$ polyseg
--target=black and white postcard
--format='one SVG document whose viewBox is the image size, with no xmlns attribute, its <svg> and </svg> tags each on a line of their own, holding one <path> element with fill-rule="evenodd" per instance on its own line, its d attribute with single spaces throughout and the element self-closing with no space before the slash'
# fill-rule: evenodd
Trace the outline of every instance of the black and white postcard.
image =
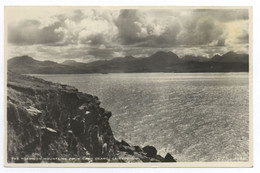
<svg viewBox="0 0 260 173">
<path fill-rule="evenodd" d="M 5 6 L 5 74 L 6 78 L 5 101 L 5 166 L 16 167 L 172 167 L 249 167 L 253 165 L 252 134 L 252 7 L 204 7 L 150 6 L 136 7 L 126 6 L 118 7 L 72 6 Z"/>
</svg>

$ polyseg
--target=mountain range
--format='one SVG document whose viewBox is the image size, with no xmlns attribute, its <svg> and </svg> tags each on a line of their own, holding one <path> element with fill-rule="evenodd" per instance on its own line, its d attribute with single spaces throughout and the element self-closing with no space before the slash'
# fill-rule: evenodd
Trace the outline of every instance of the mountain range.
<svg viewBox="0 0 260 173">
<path fill-rule="evenodd" d="M 15 57 L 9 60 L 8 61 L 8 71 L 10 71 L 22 74 L 71 74 L 94 73 L 123 73 L 146 72 L 177 72 L 175 73 L 184 72 L 249 72 L 249 54 L 240 54 L 233 52 L 229 52 L 225 54 L 221 55 L 216 55 L 211 58 L 207 58 L 200 56 L 187 55 L 181 58 L 172 52 L 167 52 L 159 51 L 154 54 L 148 57 L 140 58 L 136 58 L 132 56 L 121 57 L 115 58 L 111 60 L 104 60 L 96 61 L 88 63 L 82 63 L 72 60 L 67 60 L 61 63 L 57 63 L 52 61 L 40 61 L 36 60 L 31 57 L 27 56 L 23 56 Z"/>
</svg>

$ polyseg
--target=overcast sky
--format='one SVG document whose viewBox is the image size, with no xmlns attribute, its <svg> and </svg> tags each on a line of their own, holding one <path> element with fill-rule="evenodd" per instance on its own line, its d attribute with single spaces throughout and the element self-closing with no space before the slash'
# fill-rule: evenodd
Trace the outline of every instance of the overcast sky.
<svg viewBox="0 0 260 173">
<path fill-rule="evenodd" d="M 28 55 L 39 60 L 50 60 L 60 62 L 71 59 L 81 62 L 87 62 L 98 60 L 110 59 L 114 57 L 122 57 L 128 55 L 132 55 L 136 57 L 146 57 L 160 50 L 173 52 L 180 56 L 187 55 L 198 55 L 207 57 L 211 57 L 215 54 L 223 54 L 229 51 L 234 51 L 240 53 L 248 53 L 249 37 L 249 15 L 247 9 L 225 9 L 221 10 L 217 9 L 164 9 L 139 9 L 99 8 L 93 9 L 89 8 L 35 7 L 6 7 L 7 37 L 7 50 L 8 58 L 23 55 Z"/>
</svg>

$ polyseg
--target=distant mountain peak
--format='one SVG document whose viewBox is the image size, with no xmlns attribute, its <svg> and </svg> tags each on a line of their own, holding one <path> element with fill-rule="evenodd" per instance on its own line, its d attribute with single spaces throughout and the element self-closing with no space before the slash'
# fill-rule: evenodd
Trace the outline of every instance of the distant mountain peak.
<svg viewBox="0 0 260 173">
<path fill-rule="evenodd" d="M 158 51 L 151 56 L 160 56 L 168 54 L 167 53 L 163 51 Z"/>
<path fill-rule="evenodd" d="M 225 56 L 234 56 L 239 55 L 233 51 L 230 51 L 222 55 Z"/>
<path fill-rule="evenodd" d="M 41 62 L 45 63 L 47 66 L 47 64 L 51 65 L 55 64 L 59 64 L 58 63 L 53 61 L 47 60 Z"/>
<path fill-rule="evenodd" d="M 171 51 L 170 51 L 166 53 L 169 55 L 177 55 Z"/>
<path fill-rule="evenodd" d="M 216 54 L 218 55 L 214 55 L 211 59 L 211 61 L 220 62 L 236 62 L 247 63 L 249 62 L 249 58 L 248 54 L 239 54 L 233 51 L 230 51 L 226 53 L 222 55 L 223 56 Z"/>
<path fill-rule="evenodd" d="M 29 56 L 25 55 L 22 56 L 18 56 L 8 60 L 8 64 L 9 63 L 13 64 L 11 63 L 22 64 L 31 64 L 35 62 L 36 61 L 38 61 Z"/>
<path fill-rule="evenodd" d="M 73 60 L 66 60 L 60 64 L 66 64 L 64 65 L 70 64 L 77 63 L 77 61 Z"/>
<path fill-rule="evenodd" d="M 47 60 L 48 61 L 42 61 L 36 60 L 31 57 L 27 56 L 21 56 L 19 57 L 15 57 L 9 60 L 8 61 L 8 71 L 25 74 L 66 74 L 81 73 L 84 71 L 81 69 L 79 69 L 61 64 L 59 64 L 56 62 L 51 61 Z"/>
<path fill-rule="evenodd" d="M 172 51 L 166 52 L 162 51 L 158 51 L 151 56 L 152 57 L 167 57 L 165 56 L 170 57 L 177 57 L 178 59 L 178 56 L 174 53 Z"/>
<path fill-rule="evenodd" d="M 22 55 L 24 56 L 18 56 L 13 58 L 13 59 L 17 59 L 28 60 L 35 60 L 33 58 L 27 55 Z"/>
</svg>

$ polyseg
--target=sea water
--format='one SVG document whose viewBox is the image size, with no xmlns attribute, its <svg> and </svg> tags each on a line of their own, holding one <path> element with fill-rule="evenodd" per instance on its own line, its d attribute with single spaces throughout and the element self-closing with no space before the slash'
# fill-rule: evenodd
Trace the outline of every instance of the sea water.
<svg viewBox="0 0 260 173">
<path fill-rule="evenodd" d="M 123 139 L 132 145 L 137 145 L 141 146 L 150 145 L 155 146 L 158 150 L 159 154 L 164 155 L 169 152 L 180 162 L 207 161 L 247 161 L 249 157 L 249 73 L 143 73 L 114 73 L 110 74 L 91 74 L 47 75 L 35 75 L 46 80 L 74 86 L 83 92 L 98 96 L 104 108 L 111 111 L 113 115 L 110 119 L 110 124 L 112 128 L 115 138 L 119 140 Z"/>
</svg>

